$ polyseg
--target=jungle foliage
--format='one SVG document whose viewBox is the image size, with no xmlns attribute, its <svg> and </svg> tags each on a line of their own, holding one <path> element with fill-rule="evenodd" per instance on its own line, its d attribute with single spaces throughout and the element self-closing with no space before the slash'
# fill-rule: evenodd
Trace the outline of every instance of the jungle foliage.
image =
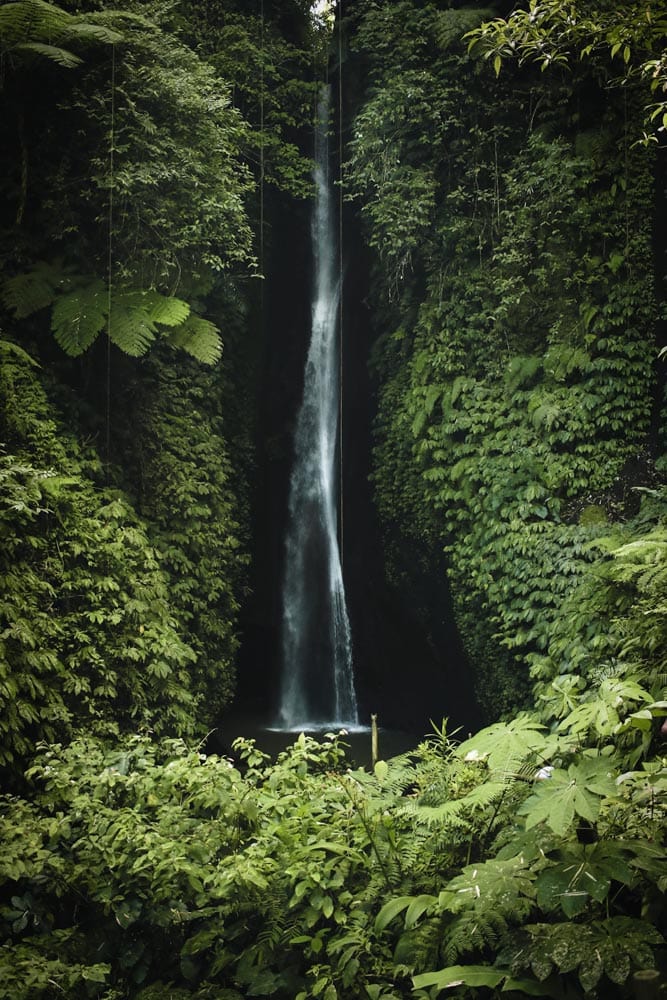
<svg viewBox="0 0 667 1000">
<path fill-rule="evenodd" d="M 255 322 L 258 194 L 270 179 L 286 194 L 304 196 L 309 162 L 296 148 L 299 129 L 308 125 L 313 53 L 319 34 L 297 2 L 290 14 L 268 11 L 263 23 L 235 5 L 99 2 L 95 0 L 20 0 L 0 7 L 0 104 L 5 140 L 0 151 L 1 370 L 2 518 L 0 645 L 2 760 L 9 781 L 17 781 L 38 740 L 68 740 L 82 728 L 109 735 L 127 730 L 186 736 L 205 731 L 234 694 L 238 609 L 246 589 Z M 229 32 L 245 30 L 243 47 L 229 45 Z M 260 64 L 266 69 L 261 91 L 252 74 Z M 260 129 L 259 105 L 266 95 L 265 121 Z"/>
<path fill-rule="evenodd" d="M 654 257 L 653 223 L 655 148 L 639 143 L 647 96 L 646 59 L 659 53 L 660 21 L 646 26 L 653 48 L 638 47 L 642 66 L 618 59 L 612 19 L 621 38 L 623 16 L 581 18 L 579 39 L 587 58 L 531 66 L 541 38 L 544 54 L 555 44 L 545 25 L 566 45 L 552 22 L 575 17 L 575 5 L 530 4 L 530 11 L 489 23 L 489 8 L 442 9 L 439 4 L 402 2 L 362 8 L 354 42 L 368 67 L 368 93 L 355 118 L 347 173 L 349 194 L 357 200 L 376 262 L 373 282 L 379 337 L 374 358 L 380 397 L 373 478 L 394 577 L 410 576 L 401 554 L 411 536 L 447 553 L 458 623 L 489 719 L 532 700 L 527 668 L 545 654 L 562 623 L 564 604 L 589 562 L 596 560 L 595 538 L 638 511 L 638 487 L 657 487 L 661 481 L 654 432 L 660 389 L 656 376 L 658 307 L 655 283 L 665 262 Z M 537 40 L 532 55 L 523 49 L 517 22 Z M 500 74 L 492 69 L 499 51 L 503 58 Z"/>
<path fill-rule="evenodd" d="M 434 998 L 446 990 L 460 997 L 499 995 L 565 998 L 628 997 L 635 972 L 650 977 L 663 942 L 658 920 L 664 895 L 665 769 L 641 740 L 643 717 L 624 710 L 620 713 L 638 757 L 632 769 L 612 739 L 593 744 L 567 731 L 551 733 L 530 715 L 496 725 L 457 745 L 444 729 L 403 757 L 377 763 L 373 772 L 349 767 L 343 740 L 332 734 L 319 744 L 303 735 L 273 763 L 250 742 L 236 742 L 237 764 L 187 748 L 182 742 L 131 737 L 108 749 L 91 736 L 63 745 L 42 745 L 27 773 L 32 799 L 3 799 L 2 920 L 6 942 L 0 951 L 0 998 L 26 1000 L 56 997 L 138 1000 L 272 996 L 293 1000 Z M 649 718 L 667 713 L 665 702 L 645 708 Z"/>
<path fill-rule="evenodd" d="M 656 997 L 665 972 L 665 766 L 662 727 L 667 717 L 667 516 L 656 327 L 661 317 L 652 216 L 662 135 L 643 143 L 648 95 L 663 87 L 662 21 L 649 19 L 624 26 L 617 8 L 601 2 L 583 19 L 578 4 L 533 3 L 500 24 L 493 7 L 398 0 L 354 2 L 347 30 L 367 73 L 350 144 L 346 178 L 373 253 L 378 397 L 374 481 L 391 575 L 410 585 L 410 540 L 448 559 L 458 621 L 489 717 L 509 716 L 458 743 L 444 723 L 407 755 L 358 769 L 335 733 L 318 743 L 303 735 L 274 761 L 242 739 L 229 760 L 203 752 L 202 725 L 228 701 L 234 687 L 235 620 L 245 584 L 251 417 L 248 337 L 263 208 L 258 179 L 299 197 L 309 189 L 294 133 L 308 117 L 316 29 L 306 24 L 302 0 L 267 6 L 264 22 L 250 0 L 126 3 L 109 0 L 20 0 L 0 6 L 1 104 L 7 140 L 0 151 L 3 330 L 0 346 L 0 732 L 7 791 L 0 798 L 0 1000 L 232 1000 L 268 995 L 287 1000 L 383 1000 L 544 996 L 560 1000 L 630 1000 L 640 988 Z"/>
</svg>

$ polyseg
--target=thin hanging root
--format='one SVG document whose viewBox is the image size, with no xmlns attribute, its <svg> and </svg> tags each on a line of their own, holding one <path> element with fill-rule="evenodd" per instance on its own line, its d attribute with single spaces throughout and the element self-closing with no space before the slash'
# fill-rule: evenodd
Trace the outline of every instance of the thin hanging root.
<svg viewBox="0 0 667 1000">
<path fill-rule="evenodd" d="M 112 250 L 114 211 L 114 174 L 115 118 L 116 76 L 115 45 L 112 45 L 111 76 L 111 111 L 110 134 L 109 163 L 109 194 L 108 227 L 107 294 L 107 345 L 106 368 L 106 463 L 108 471 L 110 463 L 111 387 L 111 341 L 112 319 L 112 284 L 113 254 Z"/>
</svg>

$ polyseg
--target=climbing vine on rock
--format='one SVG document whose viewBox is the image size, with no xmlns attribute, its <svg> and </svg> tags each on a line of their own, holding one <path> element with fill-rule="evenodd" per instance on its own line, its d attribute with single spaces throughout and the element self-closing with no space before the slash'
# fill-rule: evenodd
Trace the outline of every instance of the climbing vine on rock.
<svg viewBox="0 0 667 1000">
<path fill-rule="evenodd" d="M 85 449 L 59 426 L 57 416 L 38 380 L 37 366 L 23 350 L 4 340 L 2 347 L 0 424 L 6 451 L 0 452 L 2 557 L 0 616 L 0 695 L 2 702 L 2 764 L 21 765 L 39 740 L 67 739 L 79 729 L 93 727 L 102 734 L 128 729 L 193 731 L 195 699 L 190 673 L 197 656 L 175 627 L 165 562 L 124 494 L 104 486 L 101 463 L 92 448 Z"/>
<path fill-rule="evenodd" d="M 232 460 L 224 411 L 224 393 L 228 385 L 222 372 L 202 371 L 195 361 L 177 371 L 164 360 L 155 358 L 128 389 L 128 404 L 132 413 L 132 438 L 121 443 L 127 462 L 125 473 L 136 492 L 138 511 L 148 521 L 152 540 L 160 553 L 171 583 L 169 588 L 172 611 L 195 654 L 197 665 L 192 678 L 193 690 L 201 696 L 202 720 L 214 725 L 233 696 L 235 675 L 234 659 L 238 644 L 235 627 L 246 584 L 247 509 L 242 503 L 243 481 Z"/>
<path fill-rule="evenodd" d="M 375 285 L 383 330 L 376 354 L 380 401 L 376 440 L 375 496 L 389 531 L 429 538 L 447 552 L 458 623 L 482 689 L 495 691 L 485 708 L 493 715 L 528 697 L 526 666 L 531 655 L 546 648 L 563 601 L 594 554 L 588 545 L 604 524 L 632 511 L 631 485 L 654 482 L 648 440 L 653 404 L 656 310 L 651 239 L 652 155 L 633 144 L 630 122 L 642 109 L 633 84 L 603 93 L 595 73 L 580 67 L 568 76 L 545 77 L 511 67 L 497 79 L 486 63 L 471 59 L 456 32 L 442 38 L 441 21 L 463 13 L 404 3 L 402 38 L 393 44 L 386 30 L 387 11 L 367 7 L 357 41 L 369 63 L 372 87 L 357 116 L 349 166 L 351 193 L 359 199 L 370 245 L 377 248 L 380 264 Z M 377 58 L 376 35 L 396 55 L 406 56 L 410 80 L 392 70 L 394 58 Z M 396 190 L 403 170 L 413 194 L 397 215 Z M 415 176 L 429 179 L 428 191 Z"/>
</svg>

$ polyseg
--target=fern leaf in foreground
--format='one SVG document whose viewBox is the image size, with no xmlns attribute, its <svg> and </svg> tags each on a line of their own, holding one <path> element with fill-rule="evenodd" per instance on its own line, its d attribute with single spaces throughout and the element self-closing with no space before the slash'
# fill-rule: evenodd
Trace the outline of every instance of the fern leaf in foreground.
<svg viewBox="0 0 667 1000">
<path fill-rule="evenodd" d="M 108 334 L 111 341 L 125 353 L 131 356 L 138 357 L 144 355 L 148 350 L 155 338 L 156 328 L 149 315 L 143 308 L 130 305 L 120 297 L 116 297 L 112 303 L 112 309 L 108 324 Z"/>
<path fill-rule="evenodd" d="M 23 319 L 52 304 L 56 296 L 58 287 L 62 287 L 64 276 L 60 268 L 45 262 L 38 262 L 30 272 L 14 276 L 5 280 L 2 286 L 2 300 L 5 306 L 13 312 L 16 319 Z"/>
<path fill-rule="evenodd" d="M 0 11 L 0 36 L 6 45 L 31 39 L 37 37 L 52 37 L 61 35 L 73 19 L 70 14 L 45 0 L 18 0 L 18 2 L 6 3 Z"/>
<path fill-rule="evenodd" d="M 167 327 L 176 327 L 184 323 L 190 315 L 190 307 L 187 302 L 172 296 L 166 297 L 156 292 L 146 292 L 146 306 L 152 321 Z"/>
<path fill-rule="evenodd" d="M 89 285 L 79 288 L 59 297 L 52 310 L 51 328 L 57 342 L 68 355 L 77 356 L 83 353 L 94 341 L 106 324 L 107 302 L 107 294 L 105 286 L 101 280 L 95 280 Z"/>
<path fill-rule="evenodd" d="M 222 342 L 218 329 L 212 322 L 192 313 L 189 303 L 176 297 L 163 295 L 153 289 L 114 288 L 110 298 L 108 286 L 102 279 L 91 276 L 66 274 L 59 265 L 40 262 L 31 271 L 5 280 L 1 287 L 2 302 L 13 312 L 16 319 L 23 319 L 44 308 L 52 306 L 51 329 L 59 346 L 71 357 L 79 356 L 91 347 L 99 334 L 106 330 L 109 340 L 125 353 L 135 357 L 144 355 L 159 335 L 164 334 L 169 343 L 184 350 L 200 362 L 211 366 L 221 358 Z"/>
<path fill-rule="evenodd" d="M 187 319 L 168 336 L 169 342 L 174 346 L 182 349 L 204 364 L 213 365 L 219 360 L 222 354 L 222 341 L 217 328 L 213 323 L 198 316 L 190 314 Z"/>
<path fill-rule="evenodd" d="M 81 58 L 72 52 L 61 47 L 39 42 L 26 42 L 15 46 L 16 51 L 31 53 L 44 57 L 66 69 L 73 68 L 82 62 Z"/>
<path fill-rule="evenodd" d="M 409 813 L 419 822 L 430 826 L 439 826 L 464 827 L 469 825 L 471 811 L 487 807 L 500 798 L 505 792 L 507 785 L 505 781 L 493 781 L 489 780 L 477 786 L 465 795 L 456 799 L 450 799 L 434 805 L 424 805 L 419 802 L 409 802 L 400 810 L 405 813 Z"/>
</svg>

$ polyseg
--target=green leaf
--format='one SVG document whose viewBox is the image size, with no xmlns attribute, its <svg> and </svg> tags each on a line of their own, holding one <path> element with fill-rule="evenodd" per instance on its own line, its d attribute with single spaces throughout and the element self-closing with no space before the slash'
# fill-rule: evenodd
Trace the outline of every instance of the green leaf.
<svg viewBox="0 0 667 1000">
<path fill-rule="evenodd" d="M 184 350 L 202 363 L 209 365 L 216 364 L 222 354 L 222 342 L 217 327 L 211 322 L 191 313 L 187 319 L 168 336 L 169 343 Z"/>
<path fill-rule="evenodd" d="M 479 758 L 486 757 L 489 767 L 493 770 L 510 770 L 516 767 L 517 763 L 536 753 L 543 753 L 546 742 L 545 727 L 534 717 L 521 714 L 507 723 L 498 723 L 483 729 L 474 736 L 460 744 L 456 752 L 458 757 L 464 758 L 475 751 Z"/>
<path fill-rule="evenodd" d="M 602 798 L 617 795 L 617 789 L 606 757 L 583 758 L 577 763 L 570 765 L 567 771 L 554 769 L 549 779 L 539 784 L 535 791 L 518 809 L 519 815 L 525 815 L 527 829 L 543 821 L 557 834 L 564 835 L 577 815 L 594 823 L 597 819 Z"/>
<path fill-rule="evenodd" d="M 459 913 L 467 909 L 478 908 L 487 909 L 495 904 L 507 906 L 509 900 L 530 899 L 534 897 L 533 874 L 526 859 L 522 854 L 514 857 L 501 859 L 495 858 L 475 864 L 467 865 L 459 875 L 452 879 L 440 893 L 439 902 L 441 907 L 453 913 Z"/>
<path fill-rule="evenodd" d="M 378 760 L 374 766 L 374 773 L 376 777 L 381 784 L 385 781 L 388 775 L 389 771 L 389 767 L 386 761 L 382 760 Z"/>
<path fill-rule="evenodd" d="M 384 905 L 379 912 L 375 920 L 374 926 L 376 933 L 381 933 L 398 915 L 409 907 L 414 900 L 414 896 L 402 896 L 391 900 Z"/>
<path fill-rule="evenodd" d="M 90 982 L 99 983 L 104 983 L 111 972 L 111 966 L 107 964 L 96 964 L 98 965 L 82 968 L 81 973 L 83 979 Z"/>
<path fill-rule="evenodd" d="M 58 297 L 52 311 L 51 328 L 58 344 L 67 354 L 73 357 L 79 356 L 92 344 L 107 322 L 108 294 L 104 283 L 95 279 L 89 284 Z"/>
<path fill-rule="evenodd" d="M 462 985 L 479 988 L 481 987 L 496 988 L 505 978 L 508 973 L 483 966 L 465 966 L 457 965 L 448 967 L 437 972 L 425 973 L 412 977 L 414 989 L 423 989 L 434 987 L 439 990 L 450 989 Z"/>
<path fill-rule="evenodd" d="M 439 899 L 435 896 L 427 894 L 423 894 L 414 898 L 407 910 L 405 917 L 405 925 L 406 929 L 412 928 L 426 911 L 436 904 Z"/>
</svg>

